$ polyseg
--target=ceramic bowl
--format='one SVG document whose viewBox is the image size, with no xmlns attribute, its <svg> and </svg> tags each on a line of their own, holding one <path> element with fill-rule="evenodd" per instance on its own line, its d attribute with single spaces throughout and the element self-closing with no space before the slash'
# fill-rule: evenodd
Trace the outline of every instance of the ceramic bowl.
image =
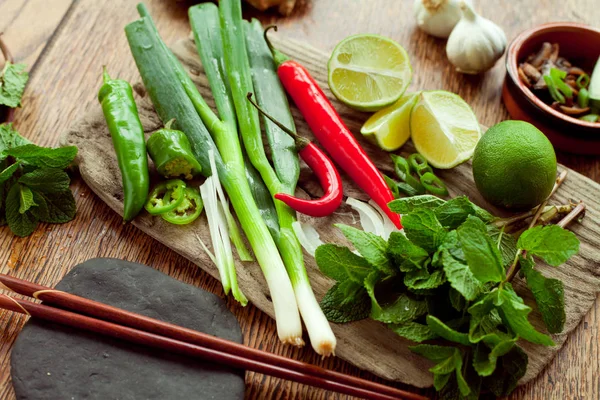
<svg viewBox="0 0 600 400">
<path fill-rule="evenodd" d="M 586 71 L 592 71 L 597 60 L 600 55 L 600 30 L 589 26 L 577 23 L 550 23 L 533 28 L 522 33 L 511 43 L 507 51 L 506 64 L 507 73 L 502 93 L 504 102 L 512 118 L 529 122 L 539 128 L 549 138 L 556 148 L 575 154 L 600 154 L 600 123 L 593 123 L 580 120 L 556 111 L 537 97 L 520 79 L 518 75 L 518 65 L 530 54 L 538 51 L 543 42 L 558 43 L 560 47 L 559 54 Z"/>
</svg>

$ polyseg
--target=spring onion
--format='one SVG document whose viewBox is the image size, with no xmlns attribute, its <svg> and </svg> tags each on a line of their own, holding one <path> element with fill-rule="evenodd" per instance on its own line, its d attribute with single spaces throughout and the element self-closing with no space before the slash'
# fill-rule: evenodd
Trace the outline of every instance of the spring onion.
<svg viewBox="0 0 600 400">
<path fill-rule="evenodd" d="M 596 122 L 600 121 L 600 115 L 596 114 L 588 114 L 586 115 L 579 118 L 579 119 L 588 122 Z"/>
<path fill-rule="evenodd" d="M 201 164 L 203 174 L 210 177 L 213 172 L 218 173 L 220 181 L 228 195 L 234 209 L 262 270 L 269 288 L 274 308 L 279 338 L 285 343 L 302 345 L 302 328 L 297 306 L 290 280 L 276 245 L 255 203 L 245 175 L 244 163 L 237 130 L 220 120 L 212 111 L 201 96 L 179 63 L 160 38 L 144 5 L 139 5 L 138 10 L 142 18 L 127 25 L 125 29 L 131 50 L 145 86 L 161 120 L 166 121 L 176 117 L 177 128 L 185 132 L 191 144 L 195 156 Z M 210 149 L 214 152 L 216 171 L 212 170 L 208 156 Z"/>
<path fill-rule="evenodd" d="M 589 93 L 587 89 L 583 88 L 579 90 L 579 93 L 577 99 L 577 100 L 579 107 L 584 108 L 588 107 L 589 103 Z"/>
<path fill-rule="evenodd" d="M 384 222 L 380 215 L 373 207 L 354 198 L 348 197 L 346 203 L 359 214 L 359 219 L 362 229 L 366 232 L 372 233 L 379 236 L 384 237 L 385 233 Z"/>
<path fill-rule="evenodd" d="M 576 82 L 577 86 L 581 89 L 587 88 L 590 82 L 590 77 L 588 74 L 584 73 L 577 78 Z"/>
<path fill-rule="evenodd" d="M 567 74 L 566 72 L 556 68 L 550 68 L 550 75 L 557 90 L 558 90 L 567 98 L 571 99 L 573 96 L 573 89 L 567 84 L 566 84 L 564 80 Z"/>
<path fill-rule="evenodd" d="M 565 104 L 566 100 L 564 96 L 559 91 L 555 83 L 553 78 L 549 75 L 544 75 L 543 78 L 548 88 L 550 94 L 554 101 L 555 101 L 561 104 Z"/>
<path fill-rule="evenodd" d="M 383 220 L 383 233 L 384 231 L 383 239 L 388 240 L 392 232 L 398 231 L 398 229 L 386 214 L 377 203 L 370 199 L 367 203 L 371 206 L 377 211 Z"/>
<path fill-rule="evenodd" d="M 298 221 L 294 221 L 292 224 L 292 229 L 294 233 L 300 242 L 305 251 L 314 257 L 316 250 L 319 246 L 323 245 L 324 243 L 320 238 L 320 236 L 313 226 L 305 223 L 302 223 Z"/>
</svg>

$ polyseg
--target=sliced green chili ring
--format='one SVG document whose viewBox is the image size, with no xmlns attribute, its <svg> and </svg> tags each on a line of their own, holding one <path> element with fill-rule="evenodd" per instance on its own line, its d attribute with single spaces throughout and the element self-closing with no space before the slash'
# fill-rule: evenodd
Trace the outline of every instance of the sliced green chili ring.
<svg viewBox="0 0 600 400">
<path fill-rule="evenodd" d="M 573 89 L 569 85 L 565 83 L 564 79 L 567 74 L 566 72 L 555 68 L 550 69 L 550 75 L 553 81 L 556 88 L 567 98 L 573 98 Z"/>
<path fill-rule="evenodd" d="M 552 77 L 548 75 L 544 75 L 543 78 L 545 82 L 546 83 L 550 94 L 554 101 L 555 101 L 561 104 L 565 104 L 566 100 L 564 96 L 559 91 L 556 86 Z"/>
<path fill-rule="evenodd" d="M 579 92 L 577 100 L 578 102 L 579 107 L 584 108 L 588 107 L 589 103 L 589 98 L 590 98 L 588 89 L 582 88 Z"/>
<path fill-rule="evenodd" d="M 419 173 L 419 171 L 421 171 L 427 168 L 428 166 L 430 171 L 431 170 L 425 157 L 418 153 L 413 153 L 415 154 L 411 154 L 408 158 L 408 163 L 412 171 L 416 173 L 420 176 L 423 174 Z"/>
<path fill-rule="evenodd" d="M 203 208 L 203 202 L 199 193 L 198 190 L 188 187 L 186 187 L 182 203 L 170 211 L 160 215 L 164 220 L 170 223 L 178 225 L 184 225 L 189 224 L 196 220 L 201 215 Z"/>
<path fill-rule="evenodd" d="M 382 174 L 386 183 L 392 192 L 394 197 L 396 199 L 400 197 L 400 195 L 397 182 L 388 176 L 384 174 Z"/>
<path fill-rule="evenodd" d="M 432 173 L 426 172 L 420 179 L 424 187 L 432 194 L 440 196 L 448 196 L 448 191 L 445 184 L 442 181 L 442 180 Z"/>
<path fill-rule="evenodd" d="M 395 172 L 398 178 L 412 187 L 417 194 L 425 194 L 425 188 L 421 185 L 419 181 L 412 176 L 410 166 L 407 160 L 403 157 L 391 154 L 391 158 L 394 163 Z"/>
<path fill-rule="evenodd" d="M 596 114 L 588 114 L 586 115 L 579 118 L 579 119 L 588 122 L 598 122 L 600 119 L 600 115 Z"/>
<path fill-rule="evenodd" d="M 145 205 L 145 209 L 152 215 L 159 215 L 171 211 L 177 207 L 184 201 L 186 185 L 182 180 L 175 179 L 158 184 L 151 192 Z"/>
<path fill-rule="evenodd" d="M 410 197 L 420 195 L 425 193 L 425 189 L 424 186 L 419 184 L 423 189 L 422 191 L 416 189 L 411 185 L 407 183 L 403 182 L 398 182 L 396 185 L 399 192 L 404 194 Z"/>
<path fill-rule="evenodd" d="M 577 78 L 576 82 L 577 86 L 581 89 L 587 88 L 589 85 L 590 81 L 590 77 L 589 75 L 584 73 Z"/>
</svg>

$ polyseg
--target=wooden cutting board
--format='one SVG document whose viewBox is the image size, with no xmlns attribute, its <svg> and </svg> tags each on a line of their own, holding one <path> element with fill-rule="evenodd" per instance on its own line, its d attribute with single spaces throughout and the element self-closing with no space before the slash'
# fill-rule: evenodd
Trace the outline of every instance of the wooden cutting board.
<svg viewBox="0 0 600 400">
<path fill-rule="evenodd" d="M 558 269 L 540 265 L 540 269 L 546 276 L 560 279 L 564 282 L 567 316 L 564 333 L 552 336 L 557 346 L 543 347 L 524 342 L 520 344 L 529 355 L 529 367 L 520 384 L 533 379 L 551 361 L 572 331 L 591 307 L 600 289 L 600 185 L 569 169 L 569 176 L 550 202 L 556 204 L 566 204 L 569 199 L 582 200 L 588 205 L 588 211 L 583 223 L 570 226 L 581 241 L 580 253 Z M 386 379 L 399 381 L 419 387 L 432 386 L 432 377 L 428 370 L 430 363 L 409 351 L 407 347 L 413 343 L 397 336 L 381 323 L 367 319 L 362 321 L 341 325 L 332 325 L 338 339 L 337 356 Z M 80 151 L 76 160 L 82 177 L 97 195 L 119 214 L 123 212 L 121 178 L 110 135 L 99 107 L 78 121 L 62 136 L 61 145 L 77 145 Z M 132 223 L 144 232 L 187 258 L 218 279 L 218 271 L 200 247 L 196 235 L 210 244 L 208 227 L 205 217 L 188 226 L 175 226 L 143 213 Z M 368 115 L 351 110 L 338 102 L 328 90 L 326 66 L 328 55 L 305 44 L 289 40 L 274 40 L 277 47 L 306 66 L 329 97 L 350 129 L 356 133 Z M 272 317 L 274 313 L 265 281 L 257 264 L 237 262 L 240 286 L 251 302 Z M 439 176 L 447 183 L 451 196 L 466 194 L 473 201 L 500 216 L 501 212 L 486 204 L 475 187 L 469 162 L 448 171 L 439 171 Z M 193 43 L 188 39 L 181 39 L 172 49 L 185 65 L 207 101 L 213 106 L 212 97 Z M 332 225 L 336 223 L 357 224 L 357 217 L 345 206 L 331 217 L 318 219 L 300 217 L 303 221 L 312 223 L 326 242 L 342 242 L 344 237 Z M 305 255 L 306 268 L 318 299 L 322 298 L 333 282 L 321 274 L 312 257 Z M 161 122 L 141 89 L 138 101 L 140 116 L 147 134 L 161 126 Z M 392 166 L 388 155 L 362 140 L 367 152 L 381 170 L 392 174 Z M 514 288 L 534 310 L 529 319 L 538 330 L 546 331 L 531 297 L 518 278 Z M 318 197 L 319 186 L 304 164 L 298 189 Z M 366 200 L 365 195 L 343 175 L 345 195 Z M 293 108 L 298 130 L 303 136 L 313 137 L 297 109 Z M 408 143 L 401 150 L 402 154 L 414 152 L 412 144 Z"/>
</svg>

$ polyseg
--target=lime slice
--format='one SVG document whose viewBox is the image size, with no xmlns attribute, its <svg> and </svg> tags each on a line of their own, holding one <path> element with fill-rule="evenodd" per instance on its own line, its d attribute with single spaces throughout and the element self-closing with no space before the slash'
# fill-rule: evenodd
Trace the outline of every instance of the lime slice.
<svg viewBox="0 0 600 400">
<path fill-rule="evenodd" d="M 376 111 L 397 101 L 405 91 L 411 79 L 412 71 L 407 53 L 398 43 L 386 37 L 370 34 L 361 34 L 348 37 L 339 43 L 334 50 L 328 63 L 328 80 L 330 88 L 336 97 L 345 104 L 360 111 Z"/>
<path fill-rule="evenodd" d="M 396 103 L 377 112 L 370 117 L 361 128 L 361 132 L 365 137 L 374 142 L 382 149 L 386 151 L 394 151 L 401 147 L 410 137 L 410 114 L 418 98 L 418 93 L 404 94 Z"/>
<path fill-rule="evenodd" d="M 432 166 L 443 169 L 452 168 L 470 158 L 481 136 L 481 130 L 477 119 L 469 105 L 458 95 L 444 91 L 430 91 L 421 93 L 412 111 L 410 122 L 412 140 L 418 152 L 423 155 Z"/>
</svg>

